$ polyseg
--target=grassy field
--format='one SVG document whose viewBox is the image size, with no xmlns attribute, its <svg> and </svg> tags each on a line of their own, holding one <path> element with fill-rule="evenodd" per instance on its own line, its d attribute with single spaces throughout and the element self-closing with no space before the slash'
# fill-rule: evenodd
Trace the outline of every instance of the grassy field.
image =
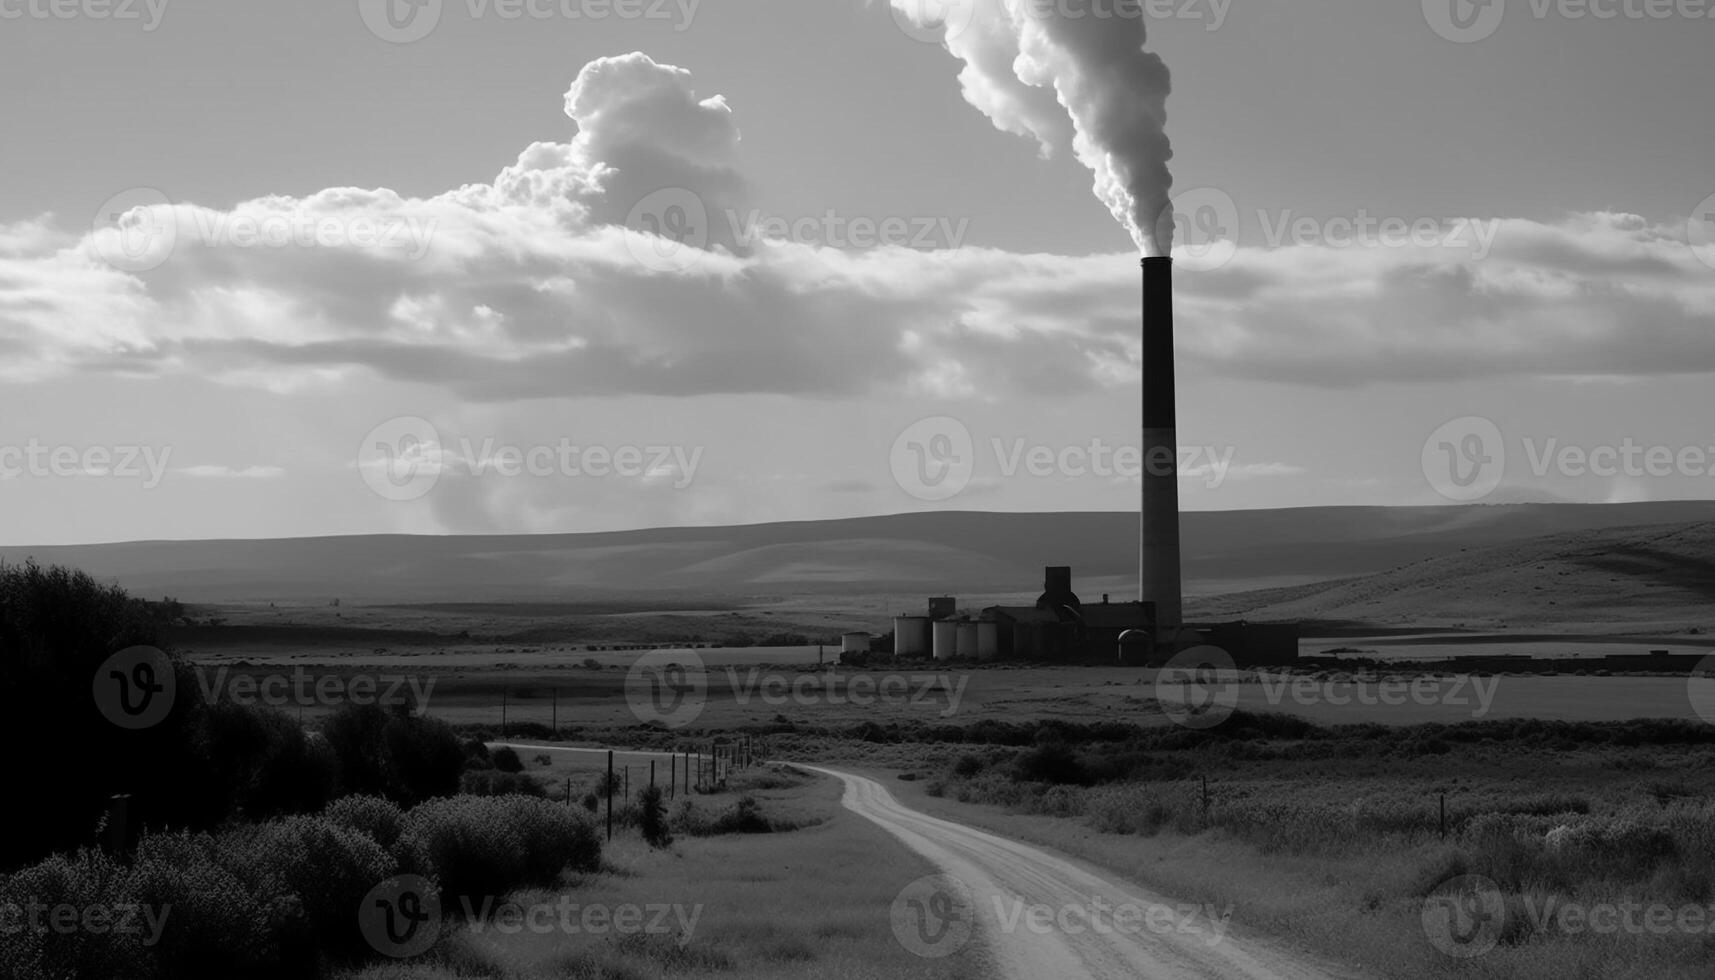
<svg viewBox="0 0 1715 980">
<path fill-rule="evenodd" d="M 694 806 L 711 813 L 731 808 L 743 795 L 754 798 L 768 818 L 801 824 L 800 829 L 771 833 L 680 836 L 668 850 L 648 847 L 633 827 L 622 827 L 605 852 L 601 873 L 566 878 L 558 889 L 512 895 L 510 901 L 525 907 L 556 904 L 563 894 L 584 907 L 675 909 L 662 918 L 662 929 L 621 935 L 559 928 L 502 933 L 492 925 L 466 925 L 450 935 L 422 961 L 376 967 L 346 976 L 345 980 L 441 980 L 447 978 L 630 980 L 648 978 L 850 978 L 854 980 L 974 980 L 985 973 L 976 949 L 937 961 L 909 954 L 892 936 L 890 905 L 905 884 L 934 870 L 877 827 L 842 810 L 836 781 L 814 776 L 790 777 L 754 770 L 735 776 L 726 792 L 695 796 Z M 591 772 L 576 766 L 549 771 L 532 763 L 531 771 L 545 782 Z"/>
<path fill-rule="evenodd" d="M 1090 744 L 1070 751 L 1091 769 L 1070 782 L 1044 781 L 1034 749 L 993 746 L 956 753 L 945 748 L 906 769 L 915 779 L 891 780 L 903 754 L 891 746 L 868 757 L 872 774 L 887 774 L 903 801 L 933 814 L 1060 850 L 1188 900 L 1234 905 L 1237 927 L 1258 930 L 1364 966 L 1372 975 L 1405 980 L 1457 977 L 1528 980 L 1568 977 L 1685 980 L 1706 977 L 1715 952 L 1715 901 L 1715 751 L 1690 727 L 1690 741 L 1653 740 L 1647 731 L 1467 728 L 1380 736 L 1362 729 L 1340 737 L 1257 732 L 1230 744 L 1198 743 L 1175 748 Z M 1467 873 L 1491 881 L 1505 907 L 1492 948 L 1465 959 L 1445 955 L 1434 946 L 1424 920 L 1427 898 L 1442 884 Z M 1571 907 L 1577 914 L 1636 905 L 1639 928 L 1600 929 L 1555 915 Z M 1643 927 L 1648 915 L 1674 919 L 1664 930 Z M 1106 780 L 1093 768 L 1105 764 L 1127 772 Z M 836 746 L 831 751 L 863 762 L 863 753 Z M 1449 814 L 1444 838 L 1440 818 L 1443 793 Z"/>
</svg>

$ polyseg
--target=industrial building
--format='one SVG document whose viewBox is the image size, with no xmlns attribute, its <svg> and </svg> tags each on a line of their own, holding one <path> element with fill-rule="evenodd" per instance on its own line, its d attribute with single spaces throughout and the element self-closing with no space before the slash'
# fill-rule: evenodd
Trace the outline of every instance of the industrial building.
<svg viewBox="0 0 1715 980">
<path fill-rule="evenodd" d="M 1138 601 L 1083 603 L 1073 590 L 1070 566 L 1049 566 L 1044 573 L 1043 591 L 1033 606 L 991 606 L 974 619 L 958 616 L 953 597 L 930 597 L 926 616 L 899 616 L 894 622 L 896 656 L 985 661 L 1007 659 L 1052 662 L 1158 665 L 1183 650 L 1202 645 L 1218 646 L 1240 664 L 1275 666 L 1297 662 L 1298 630 L 1296 624 L 1253 624 L 1245 622 L 1190 626 L 1183 620 L 1178 490 L 1172 275 L 1172 260 L 1162 256 L 1142 259 L 1142 456 L 1146 463 L 1142 473 Z"/>
</svg>

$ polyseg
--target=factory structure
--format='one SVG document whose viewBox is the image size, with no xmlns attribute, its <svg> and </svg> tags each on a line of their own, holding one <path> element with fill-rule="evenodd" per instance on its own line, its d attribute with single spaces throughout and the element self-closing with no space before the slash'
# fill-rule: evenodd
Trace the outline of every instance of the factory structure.
<svg viewBox="0 0 1715 980">
<path fill-rule="evenodd" d="M 1071 566 L 1050 566 L 1045 569 L 1042 593 L 1032 606 L 990 606 L 974 616 L 960 614 L 952 597 L 929 597 L 926 615 L 902 615 L 893 619 L 895 657 L 985 661 L 1015 659 L 1037 662 L 1118 663 L 1149 666 L 1162 664 L 1180 651 L 1203 645 L 1219 646 L 1241 665 L 1285 665 L 1298 660 L 1297 624 L 1186 624 L 1183 615 L 1179 516 L 1172 274 L 1171 257 L 1142 259 L 1142 473 L 1138 600 L 1123 602 L 1083 602 L 1073 590 Z M 842 648 L 868 650 L 868 634 L 848 634 Z"/>
</svg>

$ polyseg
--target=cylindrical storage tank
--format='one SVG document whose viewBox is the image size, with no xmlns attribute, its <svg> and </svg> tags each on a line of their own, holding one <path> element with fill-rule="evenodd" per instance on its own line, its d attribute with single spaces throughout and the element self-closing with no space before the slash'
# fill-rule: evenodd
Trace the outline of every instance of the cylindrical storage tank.
<svg viewBox="0 0 1715 980">
<path fill-rule="evenodd" d="M 976 656 L 979 661 L 992 661 L 998 659 L 1000 650 L 999 645 L 999 623 L 991 620 L 983 620 L 976 623 Z"/>
<path fill-rule="evenodd" d="M 842 634 L 842 653 L 869 653 L 871 636 L 867 633 L 859 632 Z"/>
<path fill-rule="evenodd" d="M 969 621 L 963 621 L 958 623 L 956 655 L 960 659 L 976 659 L 978 651 L 978 623 Z"/>
<path fill-rule="evenodd" d="M 933 622 L 932 639 L 933 659 L 941 661 L 954 659 L 957 654 L 957 640 L 958 622 L 953 620 L 938 620 Z"/>
<path fill-rule="evenodd" d="M 921 658 L 931 655 L 931 637 L 930 620 L 923 616 L 899 616 L 894 619 L 894 651 L 896 656 Z"/>
</svg>

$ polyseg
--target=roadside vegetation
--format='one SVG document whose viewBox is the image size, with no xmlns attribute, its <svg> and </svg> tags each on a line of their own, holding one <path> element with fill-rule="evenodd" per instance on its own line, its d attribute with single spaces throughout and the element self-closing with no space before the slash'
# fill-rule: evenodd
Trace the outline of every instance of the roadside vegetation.
<svg viewBox="0 0 1715 980">
<path fill-rule="evenodd" d="M 1604 932 L 1560 927 L 1552 910 L 1633 904 L 1701 916 L 1715 904 L 1715 727 L 1681 722 L 1571 723 L 1527 721 L 1393 728 L 1378 726 L 1318 727 L 1296 718 L 1239 714 L 1210 732 L 1104 725 L 972 726 L 953 752 L 936 732 L 942 760 L 896 790 L 938 813 L 1060 848 L 1128 873 L 1179 897 L 1235 904 L 1240 919 L 1340 957 L 1363 956 L 1378 975 L 1408 978 L 1703 978 L 1715 956 L 1715 913 L 1704 928 Z M 1462 874 L 1492 880 L 1506 906 L 1496 948 L 1471 959 L 1452 959 L 1430 946 L 1421 921 L 1426 897 Z"/>
</svg>

